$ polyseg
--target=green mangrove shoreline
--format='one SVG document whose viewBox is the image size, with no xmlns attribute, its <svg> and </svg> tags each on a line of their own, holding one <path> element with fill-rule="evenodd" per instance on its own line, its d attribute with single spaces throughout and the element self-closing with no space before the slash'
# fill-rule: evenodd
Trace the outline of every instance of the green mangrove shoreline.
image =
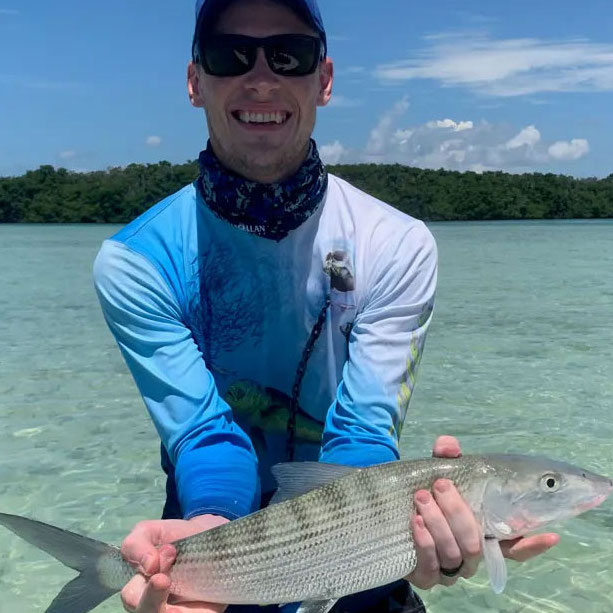
<svg viewBox="0 0 613 613">
<path fill-rule="evenodd" d="M 357 187 L 409 214 L 427 221 L 455 221 L 542 219 L 592 219 L 613 218 L 613 174 L 601 179 L 537 173 L 524 174 L 459 172 L 442 170 L 428 170 L 398 165 L 355 164 L 327 166 L 330 172 L 347 180 Z M 78 173 L 50 166 L 42 166 L 21 176 L 0 178 L 0 223 L 127 223 L 160 200 L 195 179 L 199 173 L 196 161 L 175 165 L 163 161 L 156 164 L 131 164 L 126 167 L 86 173 Z"/>
</svg>

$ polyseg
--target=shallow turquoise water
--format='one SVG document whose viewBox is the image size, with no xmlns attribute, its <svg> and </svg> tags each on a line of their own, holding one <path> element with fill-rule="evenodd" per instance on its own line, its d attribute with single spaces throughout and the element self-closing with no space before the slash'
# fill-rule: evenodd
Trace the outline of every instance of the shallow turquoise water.
<svg viewBox="0 0 613 613">
<path fill-rule="evenodd" d="M 572 461 L 613 476 L 613 222 L 554 222 L 506 223 L 432 224 L 440 250 L 440 276 L 436 316 L 403 436 L 403 453 L 407 458 L 426 455 L 435 436 L 444 432 L 459 436 L 466 452 L 502 451 L 535 452 Z M 158 441 L 134 385 L 103 322 L 91 283 L 91 266 L 100 242 L 115 230 L 110 226 L 0 226 L 0 510 L 25 515 L 118 543 L 137 520 L 160 515 L 164 483 L 158 468 Z M 438 588 L 424 595 L 431 612 L 612 612 L 613 603 L 613 501 L 598 509 L 561 525 L 562 543 L 547 555 L 523 565 L 510 564 L 510 580 L 504 596 L 491 595 L 483 573 L 450 589 Z M 0 536 L 0 612 L 42 611 L 72 572 L 2 530 Z M 97 610 L 122 610 L 116 598 Z"/>
</svg>

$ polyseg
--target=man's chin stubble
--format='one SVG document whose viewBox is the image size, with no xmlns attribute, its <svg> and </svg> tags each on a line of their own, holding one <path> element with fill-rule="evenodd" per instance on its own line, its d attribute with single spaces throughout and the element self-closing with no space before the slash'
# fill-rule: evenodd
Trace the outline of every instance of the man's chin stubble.
<svg viewBox="0 0 613 613">
<path fill-rule="evenodd" d="M 255 156 L 231 156 L 228 160 L 227 166 L 236 173 L 244 177 L 249 180 L 262 183 L 273 183 L 282 181 L 295 173 L 298 169 L 304 160 L 305 155 L 297 156 L 290 162 L 287 156 L 280 156 L 276 159 L 272 160 L 268 163 L 264 163 Z"/>
</svg>

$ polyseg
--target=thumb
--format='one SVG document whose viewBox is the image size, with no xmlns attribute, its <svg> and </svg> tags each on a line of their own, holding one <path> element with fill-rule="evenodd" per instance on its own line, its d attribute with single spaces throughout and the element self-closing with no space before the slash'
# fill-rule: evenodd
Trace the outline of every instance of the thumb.
<svg viewBox="0 0 613 613">
<path fill-rule="evenodd" d="M 460 444 L 457 438 L 445 435 L 437 438 L 433 447 L 433 457 L 446 458 L 456 458 L 461 456 Z"/>
<path fill-rule="evenodd" d="M 121 546 L 121 553 L 123 558 L 135 568 L 138 572 L 147 577 L 154 575 L 160 572 L 160 559 L 159 552 L 156 546 L 161 542 L 159 531 L 156 522 L 140 522 L 124 540 Z"/>
<path fill-rule="evenodd" d="M 161 574 L 156 574 L 148 582 L 142 597 L 136 610 L 136 613 L 165 613 L 166 609 L 166 604 L 170 587 L 170 580 L 168 576 Z"/>
</svg>

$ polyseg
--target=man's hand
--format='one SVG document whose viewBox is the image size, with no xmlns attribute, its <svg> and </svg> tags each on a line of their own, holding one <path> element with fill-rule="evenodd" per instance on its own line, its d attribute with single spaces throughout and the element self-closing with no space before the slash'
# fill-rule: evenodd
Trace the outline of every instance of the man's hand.
<svg viewBox="0 0 613 613">
<path fill-rule="evenodd" d="M 464 502 L 451 481 L 444 479 L 435 482 L 432 494 L 424 489 L 415 493 L 415 502 L 418 515 L 412 518 L 411 525 L 417 556 L 417 566 L 407 578 L 416 588 L 429 589 L 438 584 L 453 585 L 459 577 L 469 578 L 475 574 L 481 558 L 481 529 L 468 505 Z M 559 537 L 556 533 L 538 535 L 500 542 L 504 557 L 521 562 L 540 554 L 557 544 Z M 433 448 L 433 457 L 452 458 L 461 456 L 459 441 L 455 437 L 441 436 L 436 441 Z M 452 571 L 461 567 L 455 576 L 448 577 L 441 570 Z"/>
<path fill-rule="evenodd" d="M 168 575 L 176 557 L 175 548 L 169 544 L 175 541 L 212 528 L 227 522 L 225 518 L 212 515 L 202 515 L 189 520 L 162 520 L 146 521 L 139 523 L 123 542 L 121 549 L 122 555 L 139 573 L 122 589 L 121 597 L 125 609 L 132 613 L 222 613 L 227 606 L 199 602 L 168 605 L 170 582 Z"/>
</svg>

